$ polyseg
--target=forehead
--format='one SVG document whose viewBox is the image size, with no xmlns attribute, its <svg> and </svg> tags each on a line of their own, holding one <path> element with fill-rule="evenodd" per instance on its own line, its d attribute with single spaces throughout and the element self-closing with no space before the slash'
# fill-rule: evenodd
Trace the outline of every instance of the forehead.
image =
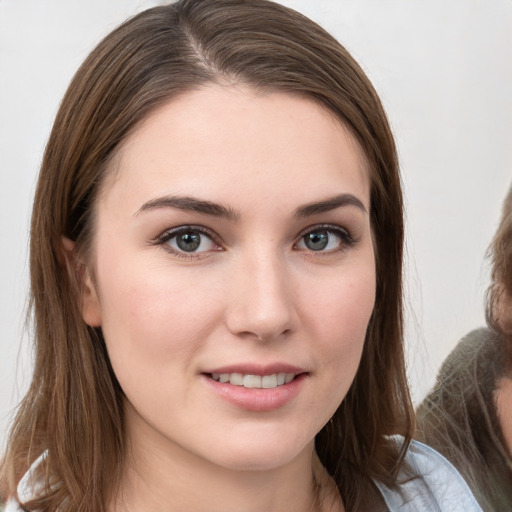
<svg viewBox="0 0 512 512">
<path fill-rule="evenodd" d="M 170 100 L 147 117 L 123 143 L 115 160 L 114 172 L 109 175 L 103 187 L 104 193 L 115 187 L 130 186 L 147 195 L 165 193 L 211 193 L 212 182 L 228 196 L 235 198 L 247 187 L 266 193 L 268 189 L 293 190 L 298 202 L 301 195 L 325 194 L 328 188 L 349 186 L 358 190 L 364 203 L 368 206 L 369 182 L 366 160 L 357 141 L 337 117 L 325 107 L 307 97 L 280 92 L 262 92 L 249 87 L 209 85 Z"/>
</svg>

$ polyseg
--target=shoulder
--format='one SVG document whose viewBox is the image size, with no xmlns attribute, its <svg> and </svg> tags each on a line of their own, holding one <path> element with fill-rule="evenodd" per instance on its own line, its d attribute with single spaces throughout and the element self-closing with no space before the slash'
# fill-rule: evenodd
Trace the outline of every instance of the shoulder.
<svg viewBox="0 0 512 512">
<path fill-rule="evenodd" d="M 14 497 L 9 498 L 6 503 L 4 509 L 2 509 L 0 504 L 0 512 L 29 512 L 20 504 L 34 499 L 36 497 L 43 487 L 37 476 L 37 471 L 42 462 L 44 461 L 47 456 L 47 452 L 44 452 L 35 460 L 20 481 L 17 488 L 17 493 L 19 500 Z"/>
<path fill-rule="evenodd" d="M 495 380 L 503 373 L 503 358 L 501 354 L 502 342 L 498 335 L 486 328 L 480 328 L 469 333 L 463 337 L 442 364 L 437 376 L 435 385 L 418 409 L 418 416 L 420 421 L 428 410 L 437 403 L 442 403 L 458 410 L 459 406 L 470 397 L 483 392 L 486 396 L 495 388 Z"/>
<path fill-rule="evenodd" d="M 3 512 L 24 512 L 24 509 L 20 506 L 18 502 L 13 499 L 10 499 L 5 505 L 3 509 L 1 505 L 0 506 L 0 511 Z"/>
<path fill-rule="evenodd" d="M 480 328 L 472 331 L 465 335 L 458 343 L 446 359 L 442 366 L 457 366 L 464 363 L 469 360 L 473 360 L 477 354 L 493 345 L 491 341 L 495 338 L 495 334 L 488 328 Z"/>
<path fill-rule="evenodd" d="M 20 504 L 15 498 L 10 498 L 5 504 L 3 509 L 1 503 L 0 506 L 0 512 L 29 512 L 27 509 L 23 508 Z"/>
<path fill-rule="evenodd" d="M 397 485 L 392 489 L 377 482 L 376 483 L 390 511 L 411 512 L 431 511 L 448 512 L 481 512 L 481 509 L 466 483 L 454 467 L 441 455 L 431 448 L 414 440 L 410 446 L 405 459 L 404 469 L 400 472 Z"/>
</svg>

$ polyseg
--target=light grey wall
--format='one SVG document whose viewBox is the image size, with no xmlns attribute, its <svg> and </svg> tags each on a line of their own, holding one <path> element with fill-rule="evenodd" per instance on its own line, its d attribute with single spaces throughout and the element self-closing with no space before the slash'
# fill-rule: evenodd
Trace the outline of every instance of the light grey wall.
<svg viewBox="0 0 512 512">
<path fill-rule="evenodd" d="M 298 0 L 281 1 L 311 17 L 333 33 L 354 55 L 373 81 L 387 109 L 399 147 L 406 198 L 408 228 L 406 266 L 408 360 L 414 399 L 418 401 L 432 384 L 439 364 L 463 334 L 484 322 L 483 299 L 488 277 L 483 257 L 499 218 L 500 205 L 512 177 L 512 2 L 508 0 Z M 41 156 L 59 102 L 74 71 L 97 41 L 127 16 L 159 2 L 133 0 L 0 0 L 0 330 L 0 447 L 5 441 L 5 433 L 12 409 L 30 379 L 30 345 L 26 335 L 20 351 L 27 284 L 27 232 L 32 193 Z"/>
</svg>

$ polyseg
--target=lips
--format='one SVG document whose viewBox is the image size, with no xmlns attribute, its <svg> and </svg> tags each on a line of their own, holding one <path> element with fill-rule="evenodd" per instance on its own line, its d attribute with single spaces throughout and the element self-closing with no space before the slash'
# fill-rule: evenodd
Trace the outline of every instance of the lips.
<svg viewBox="0 0 512 512">
<path fill-rule="evenodd" d="M 278 409 L 290 402 L 296 397 L 305 384 L 310 373 L 301 368 L 287 364 L 278 363 L 264 366 L 249 364 L 234 365 L 213 369 L 202 373 L 205 384 L 218 396 L 239 408 L 251 411 L 268 411 Z"/>
</svg>

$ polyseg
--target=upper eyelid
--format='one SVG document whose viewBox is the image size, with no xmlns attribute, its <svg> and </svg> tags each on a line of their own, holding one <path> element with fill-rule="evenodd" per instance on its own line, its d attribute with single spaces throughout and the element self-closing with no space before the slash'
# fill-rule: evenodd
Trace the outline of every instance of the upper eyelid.
<svg viewBox="0 0 512 512">
<path fill-rule="evenodd" d="M 198 225 L 183 225 L 172 228 L 168 228 L 161 232 L 156 238 L 161 238 L 170 235 L 175 235 L 181 232 L 186 231 L 197 231 L 213 238 L 215 237 L 219 238 L 217 234 L 212 230 L 204 226 Z"/>
<path fill-rule="evenodd" d="M 351 231 L 349 229 L 339 225 L 330 223 L 319 223 L 317 224 L 311 225 L 307 227 L 300 231 L 300 233 L 296 236 L 299 238 L 312 231 L 317 230 L 322 230 L 345 233 L 347 236 L 352 237 Z"/>
<path fill-rule="evenodd" d="M 352 235 L 351 231 L 344 227 L 336 224 L 323 223 L 310 226 L 301 231 L 299 235 L 295 238 L 294 247 L 295 247 L 299 244 L 305 235 L 312 232 L 321 230 L 333 233 L 336 236 L 340 239 L 340 246 L 336 249 L 325 251 L 306 251 L 319 257 L 330 255 L 343 251 L 355 245 L 358 241 L 358 237 Z M 297 250 L 303 250 L 301 247 Z"/>
</svg>

